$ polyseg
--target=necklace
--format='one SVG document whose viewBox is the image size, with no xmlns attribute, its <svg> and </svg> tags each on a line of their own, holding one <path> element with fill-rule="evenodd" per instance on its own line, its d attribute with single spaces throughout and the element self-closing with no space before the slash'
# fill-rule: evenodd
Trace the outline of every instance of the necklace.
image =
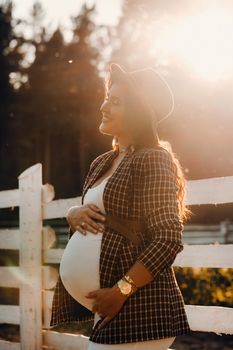
<svg viewBox="0 0 233 350">
<path fill-rule="evenodd" d="M 128 145 L 127 147 L 125 147 L 120 150 L 119 149 L 119 153 L 122 153 L 127 151 L 129 147 Z"/>
</svg>

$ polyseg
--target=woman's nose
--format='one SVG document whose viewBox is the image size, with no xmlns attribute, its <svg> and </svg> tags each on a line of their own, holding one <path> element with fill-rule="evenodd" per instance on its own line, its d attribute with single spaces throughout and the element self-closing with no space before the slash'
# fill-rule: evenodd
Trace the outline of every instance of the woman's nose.
<svg viewBox="0 0 233 350">
<path fill-rule="evenodd" d="M 108 104 L 107 101 L 104 101 L 101 106 L 100 109 L 100 110 L 102 113 L 106 112 L 106 114 L 109 110 Z"/>
</svg>

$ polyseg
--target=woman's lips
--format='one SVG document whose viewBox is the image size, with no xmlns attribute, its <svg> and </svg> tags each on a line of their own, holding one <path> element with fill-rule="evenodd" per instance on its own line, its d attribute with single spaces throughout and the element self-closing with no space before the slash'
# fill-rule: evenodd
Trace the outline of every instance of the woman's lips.
<svg viewBox="0 0 233 350">
<path fill-rule="evenodd" d="M 111 118 L 105 115 L 102 117 L 103 122 L 104 121 L 108 121 L 112 119 Z"/>
</svg>

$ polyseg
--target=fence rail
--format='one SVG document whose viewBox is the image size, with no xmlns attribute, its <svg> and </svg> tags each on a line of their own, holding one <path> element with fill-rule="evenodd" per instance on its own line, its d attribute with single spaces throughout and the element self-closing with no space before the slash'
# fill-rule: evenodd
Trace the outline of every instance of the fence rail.
<svg viewBox="0 0 233 350">
<path fill-rule="evenodd" d="M 49 325 L 54 288 L 58 277 L 57 269 L 51 266 L 47 266 L 43 264 L 59 264 L 64 249 L 57 249 L 53 248 L 56 238 L 56 233 L 50 226 L 43 226 L 43 220 L 47 219 L 64 218 L 70 206 L 81 204 L 81 197 L 54 200 L 54 190 L 52 185 L 42 183 L 42 164 L 37 164 L 25 170 L 18 178 L 19 182 L 19 188 L 0 192 L 0 208 L 20 206 L 20 216 L 19 229 L 0 229 L 0 249 L 11 250 L 19 250 L 19 266 L 0 267 L 0 287 L 20 288 L 20 300 L 19 305 L 0 305 L 0 323 L 7 323 L 20 325 L 20 343 L 14 343 L 0 340 L 0 349 L 6 349 L 40 350 L 44 347 L 58 350 L 67 347 L 71 349 L 86 349 L 88 337 L 55 332 L 49 329 Z M 233 244 L 208 244 L 194 245 L 184 244 L 184 249 L 175 259 L 173 266 L 208 267 L 233 268 Z M 233 334 L 233 308 L 213 306 L 185 305 L 188 318 L 191 329 L 195 331 L 214 332 L 218 334 Z M 186 203 L 190 205 L 197 204 L 216 204 L 233 202 L 233 176 L 228 177 L 188 181 Z M 223 224 L 221 233 L 226 235 L 226 224 Z"/>
</svg>

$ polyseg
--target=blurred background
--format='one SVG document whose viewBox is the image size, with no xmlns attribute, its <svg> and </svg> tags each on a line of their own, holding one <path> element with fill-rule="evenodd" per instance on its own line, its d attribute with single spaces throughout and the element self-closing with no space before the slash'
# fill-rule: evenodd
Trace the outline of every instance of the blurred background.
<svg viewBox="0 0 233 350">
<path fill-rule="evenodd" d="M 101 118 L 100 107 L 104 94 L 103 79 L 106 73 L 109 62 L 116 61 L 131 70 L 149 66 L 157 69 L 165 75 L 174 92 L 176 104 L 173 115 L 160 124 L 159 137 L 168 140 L 179 158 L 188 179 L 195 179 L 233 175 L 233 170 L 232 105 L 233 75 L 233 2 L 227 0 L 215 1 L 181 0 L 177 1 L 153 0 L 139 1 L 135 0 L 59 1 L 52 0 L 37 2 L 31 0 L 0 1 L 0 126 L 1 168 L 0 179 L 1 189 L 11 189 L 17 187 L 17 176 L 28 167 L 38 162 L 42 162 L 44 181 L 54 185 L 57 198 L 79 195 L 91 161 L 99 154 L 110 149 L 112 137 L 101 134 L 98 129 Z"/>
<path fill-rule="evenodd" d="M 233 176 L 233 102 L 233 2 L 229 0 L 98 0 L 94 1 L 70 0 L 61 1 L 45 0 L 38 2 L 31 0 L 0 1 L 0 191 L 17 188 L 19 174 L 34 164 L 43 163 L 43 183 L 51 183 L 55 189 L 55 198 L 69 198 L 81 195 L 82 187 L 91 161 L 100 154 L 111 149 L 112 137 L 102 134 L 98 131 L 102 116 L 99 110 L 104 97 L 104 78 L 110 62 L 119 62 L 127 71 L 150 66 L 160 71 L 167 79 L 173 91 L 175 99 L 175 109 L 171 117 L 160 124 L 158 132 L 160 139 L 169 141 L 181 164 L 187 180 L 229 176 Z M 176 273 L 186 304 L 233 306 L 232 277 L 231 269 L 205 269 L 177 268 Z M 230 243 L 233 239 L 233 225 L 228 224 L 233 220 L 233 205 L 229 204 L 192 206 L 193 215 L 188 224 L 202 225 L 188 228 L 191 233 L 184 236 L 184 241 L 191 244 Z M 196 334 L 191 345 L 189 336 L 185 347 L 185 339 L 177 345 L 176 349 L 233 349 L 233 342 L 230 336 L 208 335 L 208 346 L 203 345 L 207 335 L 199 333 L 199 341 Z M 1 227 L 14 227 L 18 225 L 18 208 L 0 209 Z M 67 241 L 67 223 L 63 220 L 53 222 L 59 232 L 58 247 L 64 247 Z M 11 295 L 18 304 L 18 291 L 0 288 L 1 303 L 8 303 Z M 11 258 L 4 258 L 1 251 L 0 265 L 18 265 L 18 256 L 12 253 Z M 6 335 L 7 329 L 3 327 L 1 332 Z"/>
</svg>

